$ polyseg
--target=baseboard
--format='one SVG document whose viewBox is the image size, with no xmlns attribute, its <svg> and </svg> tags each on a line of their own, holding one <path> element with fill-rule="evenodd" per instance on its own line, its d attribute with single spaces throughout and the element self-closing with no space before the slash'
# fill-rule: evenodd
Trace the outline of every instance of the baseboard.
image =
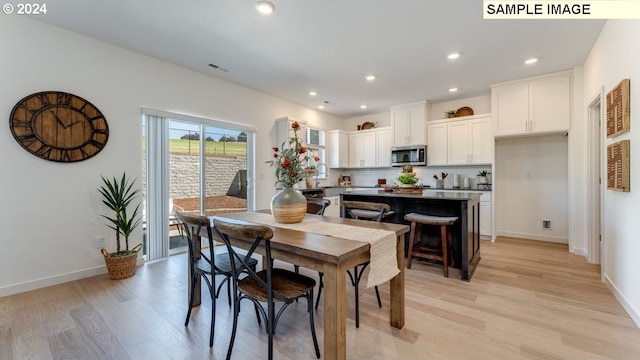
<svg viewBox="0 0 640 360">
<path fill-rule="evenodd" d="M 106 265 L 100 266 L 62 274 L 52 276 L 1 287 L 0 288 L 0 297 L 2 297 L 42 288 L 67 282 L 81 279 L 107 273 Z M 140 266 L 144 264 L 144 258 L 139 257 L 136 262 L 136 266 Z"/>
<path fill-rule="evenodd" d="M 579 249 L 578 248 L 570 250 L 573 254 L 585 257 L 586 259 L 587 257 L 587 251 L 584 249 Z"/>
<path fill-rule="evenodd" d="M 519 238 L 525 239 L 534 240 L 544 241 L 557 243 L 568 244 L 568 239 L 564 237 L 551 236 L 535 234 L 515 232 L 501 231 L 496 231 L 497 236 L 501 236 Z"/>
<path fill-rule="evenodd" d="M 605 283 L 615 297 L 629 315 L 638 327 L 640 328 L 640 313 L 626 298 L 617 288 L 606 274 L 604 274 Z"/>
</svg>

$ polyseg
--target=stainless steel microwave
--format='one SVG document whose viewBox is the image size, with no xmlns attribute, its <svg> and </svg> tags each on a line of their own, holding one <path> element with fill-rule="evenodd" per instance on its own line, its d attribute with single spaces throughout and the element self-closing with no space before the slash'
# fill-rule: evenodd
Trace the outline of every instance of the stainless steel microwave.
<svg viewBox="0 0 640 360">
<path fill-rule="evenodd" d="M 402 146 L 392 147 L 391 152 L 391 166 L 402 166 L 406 165 L 417 166 L 422 166 L 426 165 L 426 145 L 412 145 L 410 146 Z"/>
</svg>

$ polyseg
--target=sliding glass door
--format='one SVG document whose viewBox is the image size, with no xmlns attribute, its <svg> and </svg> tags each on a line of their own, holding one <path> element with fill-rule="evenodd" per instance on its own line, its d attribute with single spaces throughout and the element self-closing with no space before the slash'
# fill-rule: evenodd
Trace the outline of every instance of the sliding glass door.
<svg viewBox="0 0 640 360">
<path fill-rule="evenodd" d="M 175 216 L 176 212 L 211 215 L 247 210 L 253 202 L 253 192 L 247 179 L 253 172 L 253 164 L 251 154 L 254 132 L 251 127 L 173 114 L 161 113 L 165 116 L 144 115 L 143 126 L 146 130 L 145 163 L 146 186 L 145 190 L 147 222 L 149 226 L 146 230 L 149 252 L 147 259 L 152 260 L 162 258 L 174 253 L 185 251 L 186 240 Z M 158 111 L 149 110 L 152 114 Z"/>
<path fill-rule="evenodd" d="M 169 254 L 185 251 L 187 243 L 176 217 L 176 212 L 183 212 L 193 214 L 201 214 L 200 205 L 202 196 L 200 183 L 201 179 L 200 148 L 200 132 L 201 124 L 197 123 L 169 119 L 169 129 L 168 133 L 169 139 L 169 173 L 169 192 L 168 196 L 169 210 L 168 218 L 169 222 Z"/>
</svg>

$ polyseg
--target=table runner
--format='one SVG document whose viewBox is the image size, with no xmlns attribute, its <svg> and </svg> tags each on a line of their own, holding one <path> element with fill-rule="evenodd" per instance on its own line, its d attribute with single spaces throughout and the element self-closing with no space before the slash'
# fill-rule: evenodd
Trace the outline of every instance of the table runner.
<svg viewBox="0 0 640 360">
<path fill-rule="evenodd" d="M 395 232 L 384 230 L 361 227 L 350 225 L 329 223 L 317 220 L 311 219 L 305 217 L 302 222 L 293 224 L 284 224 L 276 222 L 271 214 L 252 212 L 228 214 L 234 218 L 263 225 L 285 228 L 299 231 L 370 243 L 370 258 L 369 273 L 367 277 L 367 287 L 379 285 L 390 280 L 400 272 L 398 268 L 396 254 L 396 236 Z"/>
</svg>

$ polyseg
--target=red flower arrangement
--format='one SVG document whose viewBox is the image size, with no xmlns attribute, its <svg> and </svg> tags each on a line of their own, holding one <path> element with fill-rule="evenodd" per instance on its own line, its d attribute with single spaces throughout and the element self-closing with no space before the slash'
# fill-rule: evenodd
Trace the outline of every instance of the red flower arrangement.
<svg viewBox="0 0 640 360">
<path fill-rule="evenodd" d="M 291 127 L 294 132 L 294 136 L 287 141 L 283 142 L 280 149 L 277 147 L 272 147 L 274 160 L 266 162 L 272 167 L 275 167 L 276 185 L 280 184 L 285 187 L 291 187 L 306 177 L 304 170 L 311 157 L 307 155 L 307 149 L 303 145 L 298 136 L 297 132 L 301 126 L 296 122 L 292 122 Z M 317 161 L 320 159 L 316 157 L 313 159 Z"/>
</svg>

